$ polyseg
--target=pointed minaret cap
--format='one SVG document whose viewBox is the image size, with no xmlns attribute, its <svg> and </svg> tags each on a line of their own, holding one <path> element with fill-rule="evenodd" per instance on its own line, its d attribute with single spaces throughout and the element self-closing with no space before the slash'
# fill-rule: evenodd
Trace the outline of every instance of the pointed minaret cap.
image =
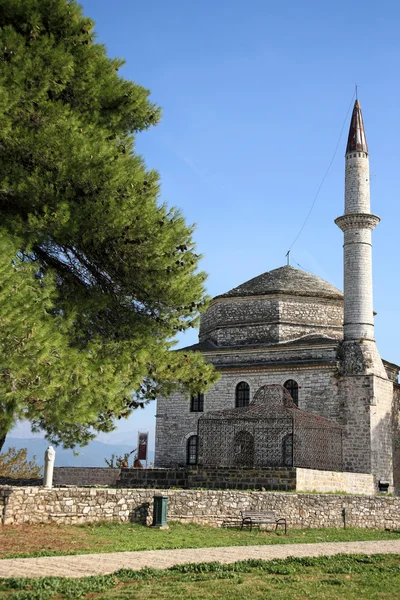
<svg viewBox="0 0 400 600">
<path fill-rule="evenodd" d="M 353 152 L 361 152 L 368 153 L 368 149 L 364 127 L 361 109 L 358 99 L 356 99 L 352 115 L 346 151 L 346 154 Z"/>
</svg>

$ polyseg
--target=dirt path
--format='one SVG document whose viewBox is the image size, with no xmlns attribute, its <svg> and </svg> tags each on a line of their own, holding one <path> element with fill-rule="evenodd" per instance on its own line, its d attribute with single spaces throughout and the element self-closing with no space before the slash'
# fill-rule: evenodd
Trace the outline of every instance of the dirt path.
<svg viewBox="0 0 400 600">
<path fill-rule="evenodd" d="M 0 577 L 33 577 L 54 576 L 77 577 L 112 573 L 122 568 L 127 568 L 138 570 L 144 567 L 167 568 L 177 564 L 218 561 L 222 563 L 230 563 L 240 560 L 254 558 L 268 560 L 276 558 L 285 558 L 289 556 L 325 556 L 343 553 L 350 554 L 400 553 L 400 540 L 387 541 L 339 542 L 323 543 L 253 546 L 188 549 L 124 552 L 65 556 L 0 560 Z"/>
</svg>

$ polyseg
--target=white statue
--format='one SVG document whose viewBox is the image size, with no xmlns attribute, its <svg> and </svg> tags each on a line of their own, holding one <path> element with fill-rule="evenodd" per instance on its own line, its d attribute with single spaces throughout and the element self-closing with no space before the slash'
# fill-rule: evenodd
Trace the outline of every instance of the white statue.
<svg viewBox="0 0 400 600">
<path fill-rule="evenodd" d="M 46 488 L 51 488 L 53 484 L 53 472 L 56 452 L 52 446 L 49 446 L 45 452 L 44 469 L 43 486 Z"/>
</svg>

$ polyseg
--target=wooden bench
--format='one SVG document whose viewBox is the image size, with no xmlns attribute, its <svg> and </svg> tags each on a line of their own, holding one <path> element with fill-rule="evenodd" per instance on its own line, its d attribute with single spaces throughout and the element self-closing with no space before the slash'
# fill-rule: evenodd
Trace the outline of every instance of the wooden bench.
<svg viewBox="0 0 400 600">
<path fill-rule="evenodd" d="M 254 511 L 246 510 L 240 512 L 242 520 L 241 529 L 246 525 L 250 526 L 250 532 L 253 525 L 268 524 L 275 524 L 275 532 L 279 525 L 284 525 L 285 529 L 285 536 L 287 533 L 287 527 L 286 518 L 277 518 L 275 513 L 272 511 Z"/>
</svg>

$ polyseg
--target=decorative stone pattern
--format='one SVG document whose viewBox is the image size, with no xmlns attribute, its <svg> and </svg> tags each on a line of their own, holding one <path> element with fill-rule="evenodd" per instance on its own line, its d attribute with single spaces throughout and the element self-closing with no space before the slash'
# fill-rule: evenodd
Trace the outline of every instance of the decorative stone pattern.
<svg viewBox="0 0 400 600">
<path fill-rule="evenodd" d="M 296 468 L 296 491 L 311 492 L 315 490 L 322 493 L 327 492 L 344 492 L 352 494 L 374 495 L 376 491 L 375 477 L 371 474 L 351 473 L 329 471 L 325 471 L 310 469 Z"/>
<path fill-rule="evenodd" d="M 400 498 L 382 497 L 266 492 L 254 492 L 198 490 L 104 489 L 72 488 L 68 489 L 16 488 L 1 487 L 0 492 L 0 512 L 3 524 L 44 523 L 72 524 L 102 521 L 128 521 L 151 524 L 154 495 L 168 495 L 168 519 L 216 526 L 238 523 L 240 510 L 271 510 L 287 518 L 289 528 L 343 527 L 345 522 L 347 526 L 381 529 L 400 529 Z"/>
</svg>

